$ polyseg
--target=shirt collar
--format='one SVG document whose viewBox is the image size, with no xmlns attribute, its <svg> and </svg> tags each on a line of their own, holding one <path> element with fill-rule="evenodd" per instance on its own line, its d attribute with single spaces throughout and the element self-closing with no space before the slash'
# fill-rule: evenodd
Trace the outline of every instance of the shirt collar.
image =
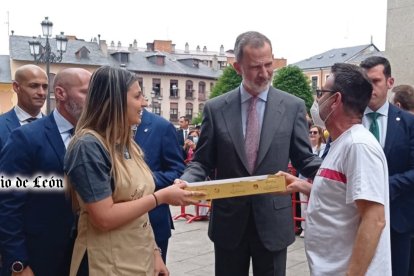
<svg viewBox="0 0 414 276">
<path fill-rule="evenodd" d="M 240 86 L 241 99 L 241 103 L 243 103 L 247 101 L 252 97 L 253 97 L 244 87 L 242 83 Z M 269 90 L 270 85 L 269 87 L 265 89 L 266 90 L 260 92 L 258 96 L 262 101 L 266 102 Z"/>
<path fill-rule="evenodd" d="M 33 117 L 17 105 L 14 108 L 16 115 L 21 123 L 27 120 L 28 119 Z M 43 116 L 41 112 L 40 112 L 35 116 L 35 118 L 39 119 Z"/>
<path fill-rule="evenodd" d="M 383 116 L 387 117 L 388 115 L 389 106 L 389 102 L 387 100 L 376 112 L 382 115 Z M 366 115 L 366 114 L 374 112 L 373 110 L 368 107 L 365 110 L 364 115 Z"/>
<path fill-rule="evenodd" d="M 60 134 L 64 133 L 70 130 L 75 127 L 72 124 L 62 116 L 56 108 L 53 112 L 53 115 L 58 128 Z"/>
</svg>

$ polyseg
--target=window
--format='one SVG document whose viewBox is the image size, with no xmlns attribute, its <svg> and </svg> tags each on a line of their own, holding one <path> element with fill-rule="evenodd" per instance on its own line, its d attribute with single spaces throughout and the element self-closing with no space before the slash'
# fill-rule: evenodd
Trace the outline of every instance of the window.
<svg viewBox="0 0 414 276">
<path fill-rule="evenodd" d="M 138 79 L 138 81 L 139 85 L 143 94 L 145 94 L 144 88 L 143 85 L 143 80 L 140 76 Z"/>
<path fill-rule="evenodd" d="M 199 100 L 206 100 L 205 89 L 206 85 L 205 82 L 201 81 L 199 83 Z"/>
<path fill-rule="evenodd" d="M 152 82 L 153 83 L 152 88 L 152 93 L 151 93 L 153 97 L 162 97 L 161 86 L 161 80 L 159 79 L 153 79 Z"/>
<path fill-rule="evenodd" d="M 179 98 L 179 96 L 178 81 L 176 80 L 171 80 L 170 83 L 170 97 L 171 99 L 175 99 Z"/>
<path fill-rule="evenodd" d="M 186 113 L 185 113 L 187 118 L 191 121 L 193 117 L 193 104 L 191 103 L 187 103 L 186 106 Z"/>
<path fill-rule="evenodd" d="M 178 120 L 178 103 L 170 103 L 170 121 L 173 122 L 177 122 Z"/>
<path fill-rule="evenodd" d="M 199 104 L 199 112 L 202 113 L 204 108 L 204 104 L 200 103 L 202 104 Z"/>
<path fill-rule="evenodd" d="M 193 98 L 193 93 L 194 91 L 193 86 L 193 82 L 191 80 L 187 80 L 186 83 L 186 94 L 185 98 L 188 100 L 192 100 Z"/>
<path fill-rule="evenodd" d="M 318 77 L 316 76 L 312 76 L 311 79 L 311 87 L 314 92 L 315 92 L 318 87 Z"/>
<path fill-rule="evenodd" d="M 152 111 L 154 114 L 161 115 L 161 103 L 157 102 L 156 102 L 152 104 Z"/>
</svg>

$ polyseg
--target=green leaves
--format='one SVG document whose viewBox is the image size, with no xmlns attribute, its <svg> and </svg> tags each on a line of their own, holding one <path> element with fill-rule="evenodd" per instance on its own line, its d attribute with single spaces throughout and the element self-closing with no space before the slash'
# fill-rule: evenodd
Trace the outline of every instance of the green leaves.
<svg viewBox="0 0 414 276">
<path fill-rule="evenodd" d="M 312 95 L 312 91 L 309 80 L 306 75 L 302 72 L 300 68 L 296 66 L 289 65 L 289 66 L 277 70 L 274 76 L 272 86 L 289 93 L 298 97 L 304 100 L 308 111 L 312 105 L 314 100 Z"/>
<path fill-rule="evenodd" d="M 218 80 L 214 86 L 210 95 L 210 99 L 216 97 L 232 90 L 236 88 L 240 85 L 242 81 L 242 77 L 238 75 L 236 71 L 231 64 L 223 70 L 223 73 Z"/>
</svg>

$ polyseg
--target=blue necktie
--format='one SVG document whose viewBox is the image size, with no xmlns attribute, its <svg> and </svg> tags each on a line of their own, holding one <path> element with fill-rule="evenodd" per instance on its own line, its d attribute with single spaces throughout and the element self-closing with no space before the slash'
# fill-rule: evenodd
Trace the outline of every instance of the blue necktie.
<svg viewBox="0 0 414 276">
<path fill-rule="evenodd" d="M 25 120 L 27 123 L 30 123 L 38 119 L 35 117 L 31 117 Z"/>
</svg>

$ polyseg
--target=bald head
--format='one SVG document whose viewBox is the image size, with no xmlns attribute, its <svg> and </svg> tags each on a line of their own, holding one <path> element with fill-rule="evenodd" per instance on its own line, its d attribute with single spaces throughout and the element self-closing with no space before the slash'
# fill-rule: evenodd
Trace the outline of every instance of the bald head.
<svg viewBox="0 0 414 276">
<path fill-rule="evenodd" d="M 38 66 L 30 64 L 29 65 L 25 65 L 18 68 L 15 73 L 15 79 L 13 82 L 13 89 L 16 93 L 18 102 L 17 105 L 32 116 L 37 116 L 40 112 L 41 108 L 44 104 L 48 90 L 48 78 L 46 72 Z"/>
<path fill-rule="evenodd" d="M 26 64 L 28 65 L 24 65 L 18 68 L 15 73 L 15 81 L 21 82 L 30 78 L 33 76 L 40 76 L 48 78 L 46 73 L 43 69 L 36 65 L 30 64 Z"/>
<path fill-rule="evenodd" d="M 83 109 L 86 97 L 88 90 L 89 82 L 91 77 L 91 73 L 85 69 L 79 68 L 68 68 L 60 71 L 56 76 L 54 82 L 54 88 L 56 100 L 56 107 L 61 115 L 71 123 L 75 126 L 78 120 Z"/>
</svg>

